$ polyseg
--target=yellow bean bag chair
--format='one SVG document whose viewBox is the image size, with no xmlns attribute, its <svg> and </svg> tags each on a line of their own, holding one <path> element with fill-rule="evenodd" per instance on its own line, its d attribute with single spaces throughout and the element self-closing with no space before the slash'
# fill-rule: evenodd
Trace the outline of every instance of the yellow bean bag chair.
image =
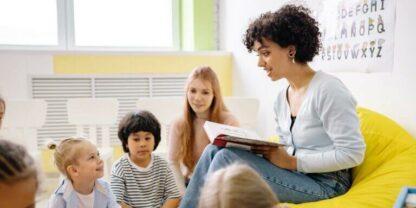
<svg viewBox="0 0 416 208">
<path fill-rule="evenodd" d="M 395 201 L 399 194 L 400 190 L 403 186 L 416 186 L 416 140 L 397 124 L 388 118 L 375 112 L 363 108 L 359 108 L 358 113 L 361 125 L 361 130 L 367 145 L 364 161 L 360 166 L 353 168 L 353 183 L 351 188 L 346 194 L 331 199 L 294 205 L 289 203 L 289 207 L 298 208 L 322 208 L 329 207 L 344 208 L 393 207 Z"/>
</svg>

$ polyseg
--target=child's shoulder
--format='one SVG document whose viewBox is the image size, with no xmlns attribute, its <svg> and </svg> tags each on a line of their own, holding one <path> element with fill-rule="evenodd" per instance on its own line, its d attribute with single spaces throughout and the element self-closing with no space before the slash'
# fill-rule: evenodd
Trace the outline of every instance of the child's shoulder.
<svg viewBox="0 0 416 208">
<path fill-rule="evenodd" d="M 109 182 L 108 182 L 102 178 L 100 178 L 96 180 L 96 183 L 101 186 L 108 187 L 109 187 Z"/>
<path fill-rule="evenodd" d="M 126 168 L 129 164 L 127 156 L 127 154 L 123 154 L 120 158 L 115 161 L 112 166 L 112 171 L 115 172 L 122 172 L 122 170 Z"/>
<path fill-rule="evenodd" d="M 164 167 L 168 168 L 169 166 L 168 167 L 168 163 L 162 156 L 155 154 L 153 154 L 153 166 L 160 167 Z"/>
<path fill-rule="evenodd" d="M 110 183 L 105 180 L 102 178 L 98 179 L 97 178 L 95 185 L 95 190 L 97 190 L 100 194 L 100 200 L 103 200 L 100 205 L 100 206 L 104 205 L 102 204 L 103 202 L 105 203 L 116 204 L 111 188 Z M 119 207 L 117 206 L 106 206 L 109 207 Z"/>
<path fill-rule="evenodd" d="M 61 179 L 59 183 L 59 185 L 56 189 L 54 193 L 56 195 L 63 195 L 63 193 L 67 190 L 71 189 L 72 188 L 72 184 L 71 183 L 68 179 L 64 178 L 66 179 Z M 67 188 L 69 185 L 69 189 Z"/>
<path fill-rule="evenodd" d="M 102 178 L 100 178 L 96 180 L 96 185 L 97 189 L 98 189 L 103 192 L 103 191 L 108 192 L 110 190 L 110 186 L 109 182 L 108 182 Z"/>
<path fill-rule="evenodd" d="M 176 127 L 174 128 L 180 127 L 181 123 L 182 124 L 184 120 L 182 116 L 179 116 L 175 117 L 171 122 L 170 124 L 172 127 Z"/>
<path fill-rule="evenodd" d="M 122 164 L 126 162 L 128 162 L 128 154 L 126 153 L 124 154 L 122 154 L 113 164 L 113 165 L 117 165 Z"/>
<path fill-rule="evenodd" d="M 71 184 L 69 184 L 69 180 L 65 179 L 62 180 L 61 180 L 58 187 L 50 197 L 48 201 L 48 207 L 63 207 L 65 203 L 64 197 L 63 196 L 65 193 L 65 191 L 71 190 L 66 188 Z"/>
</svg>

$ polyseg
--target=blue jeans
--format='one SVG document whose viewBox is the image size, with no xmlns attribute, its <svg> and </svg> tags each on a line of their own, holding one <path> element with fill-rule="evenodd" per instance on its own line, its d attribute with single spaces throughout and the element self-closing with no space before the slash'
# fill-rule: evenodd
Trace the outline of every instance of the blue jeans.
<svg viewBox="0 0 416 208">
<path fill-rule="evenodd" d="M 180 205 L 181 208 L 194 208 L 198 206 L 200 190 L 204 184 L 206 176 L 215 171 L 236 162 L 249 165 L 258 173 L 262 176 L 272 189 L 281 202 L 299 203 L 319 200 L 331 198 L 345 193 L 351 185 L 351 176 L 349 170 L 344 170 L 328 173 L 322 173 L 306 174 L 295 171 L 288 170 L 277 167 L 265 159 L 248 151 L 234 148 L 222 148 L 212 145 L 208 145 L 205 149 L 198 162 Z"/>
</svg>

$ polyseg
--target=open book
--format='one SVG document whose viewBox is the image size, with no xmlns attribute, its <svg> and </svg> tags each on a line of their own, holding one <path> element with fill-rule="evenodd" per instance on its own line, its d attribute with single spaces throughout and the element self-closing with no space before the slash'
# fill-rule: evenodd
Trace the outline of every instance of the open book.
<svg viewBox="0 0 416 208">
<path fill-rule="evenodd" d="M 222 147 L 235 147 L 250 150 L 252 146 L 256 146 L 260 145 L 267 146 L 272 146 L 277 147 L 283 145 L 275 142 L 268 141 L 259 137 L 255 132 L 245 129 L 231 126 L 217 123 L 208 121 L 206 121 L 203 127 L 209 138 L 212 144 Z"/>
</svg>

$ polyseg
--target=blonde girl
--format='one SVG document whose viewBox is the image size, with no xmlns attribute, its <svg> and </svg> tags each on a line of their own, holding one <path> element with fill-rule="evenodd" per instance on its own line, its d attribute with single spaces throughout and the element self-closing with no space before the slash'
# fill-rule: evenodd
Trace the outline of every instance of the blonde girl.
<svg viewBox="0 0 416 208">
<path fill-rule="evenodd" d="M 187 80 L 185 89 L 186 91 L 186 96 L 183 113 L 181 117 L 172 122 L 171 128 L 169 132 L 169 149 L 168 158 L 170 166 L 174 173 L 177 184 L 182 195 L 185 190 L 185 180 L 189 179 L 197 162 L 205 147 L 210 143 L 208 138 L 202 127 L 205 121 L 211 121 L 236 126 L 238 126 L 238 122 L 234 116 L 229 112 L 224 104 L 223 99 L 221 95 L 219 82 L 217 76 L 213 70 L 207 66 L 202 66 L 194 69 L 190 74 Z"/>
<path fill-rule="evenodd" d="M 100 157 L 97 149 L 92 143 L 85 139 L 79 138 L 70 138 L 62 140 L 58 146 L 54 143 L 49 144 L 47 148 L 55 150 L 54 154 L 55 164 L 58 169 L 65 177 L 57 189 L 52 195 L 49 202 L 49 207 L 53 208 L 78 207 L 98 208 L 105 207 L 119 207 L 115 200 L 110 188 L 109 184 L 100 178 L 103 177 L 103 162 Z"/>
<path fill-rule="evenodd" d="M 0 138 L 0 207 L 4 208 L 27 207 L 35 207 L 35 198 L 38 187 L 38 173 L 33 158 L 28 153 L 23 146 L 11 142 Z"/>
</svg>

